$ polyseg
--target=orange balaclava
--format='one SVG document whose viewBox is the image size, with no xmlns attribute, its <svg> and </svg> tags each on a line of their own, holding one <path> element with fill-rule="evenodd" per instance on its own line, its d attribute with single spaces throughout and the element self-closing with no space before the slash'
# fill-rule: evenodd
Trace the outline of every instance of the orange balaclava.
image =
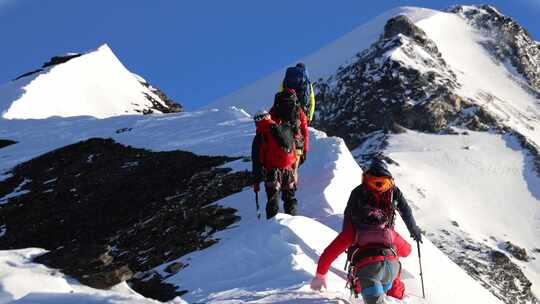
<svg viewBox="0 0 540 304">
<path fill-rule="evenodd" d="M 383 193 L 390 189 L 394 186 L 393 178 L 386 165 L 383 161 L 379 159 L 374 159 L 369 169 L 363 174 L 363 178 L 362 182 L 366 187 L 368 189 L 376 192 Z"/>
</svg>

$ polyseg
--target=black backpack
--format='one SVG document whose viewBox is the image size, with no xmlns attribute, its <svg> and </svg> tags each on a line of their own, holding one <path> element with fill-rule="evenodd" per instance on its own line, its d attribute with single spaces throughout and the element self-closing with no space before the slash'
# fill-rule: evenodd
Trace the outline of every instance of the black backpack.
<svg viewBox="0 0 540 304">
<path fill-rule="evenodd" d="M 270 129 L 272 135 L 275 139 L 280 147 L 288 154 L 292 152 L 295 148 L 295 141 L 294 134 L 291 127 L 289 123 L 284 123 L 279 125 L 277 124 L 271 124 Z"/>
<path fill-rule="evenodd" d="M 295 90 L 299 101 L 299 105 L 301 106 L 305 113 L 309 113 L 309 97 L 310 93 L 309 80 L 305 68 L 297 66 L 287 68 L 283 82 L 283 89 L 290 88 Z"/>
<path fill-rule="evenodd" d="M 394 224 L 396 205 L 393 198 L 394 189 L 392 188 L 383 193 L 379 203 L 375 202 L 375 200 L 366 190 L 362 189 L 360 193 L 359 201 L 355 202 L 351 207 L 349 216 L 355 231 L 355 244 L 347 249 L 347 260 L 345 265 L 345 269 L 348 273 L 347 286 L 357 298 L 360 291 L 356 274 L 356 266 L 359 261 L 366 257 L 380 255 L 385 252 L 397 255 L 393 245 L 394 241 L 392 231 Z M 360 248 L 365 248 L 361 251 L 360 252 Z"/>
<path fill-rule="evenodd" d="M 275 110 L 277 115 L 282 121 L 281 125 L 289 125 L 287 126 L 292 133 L 296 149 L 303 149 L 304 145 L 304 139 L 300 132 L 300 108 L 297 102 L 291 99 L 286 96 L 287 94 L 283 92 L 280 92 L 275 95 L 274 106 L 273 106 Z"/>
</svg>

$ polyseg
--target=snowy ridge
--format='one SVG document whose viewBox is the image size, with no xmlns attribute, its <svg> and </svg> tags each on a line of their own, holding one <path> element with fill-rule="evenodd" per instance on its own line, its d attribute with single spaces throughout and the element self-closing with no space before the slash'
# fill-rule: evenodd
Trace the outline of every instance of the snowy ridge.
<svg viewBox="0 0 540 304">
<path fill-rule="evenodd" d="M 167 105 L 155 92 L 141 84 L 122 64 L 107 45 L 103 45 L 96 50 L 75 58 L 63 63 L 46 67 L 40 72 L 26 76 L 0 86 L 0 111 L 4 119 L 25 119 L 32 118 L 37 119 L 58 116 L 66 117 L 73 116 L 92 116 L 100 118 L 129 114 L 136 114 L 156 112 L 160 113 Z"/>
<path fill-rule="evenodd" d="M 510 135 L 503 135 L 472 132 L 468 135 L 432 135 L 410 132 L 396 136 L 391 136 L 385 154 L 400 165 L 393 167 L 397 183 L 401 186 L 416 209 L 415 214 L 426 230 L 430 239 L 451 251 L 459 252 L 459 248 L 476 243 L 485 244 L 470 254 L 489 264 L 491 251 L 504 250 L 503 242 L 509 241 L 523 248 L 536 259 L 525 262 L 510 256 L 514 263 L 518 265 L 532 283 L 533 293 L 539 294 L 540 265 L 538 253 L 534 253 L 540 233 L 540 179 L 535 173 L 531 155 L 523 150 L 516 138 Z M 500 286 L 499 296 L 507 297 L 510 292 Z M 473 267 L 482 277 L 482 271 L 477 264 Z M 492 285 L 488 279 L 474 276 L 482 281 Z M 462 240 L 452 238 L 453 234 L 461 236 Z M 521 288 L 523 283 L 516 283 Z"/>
</svg>

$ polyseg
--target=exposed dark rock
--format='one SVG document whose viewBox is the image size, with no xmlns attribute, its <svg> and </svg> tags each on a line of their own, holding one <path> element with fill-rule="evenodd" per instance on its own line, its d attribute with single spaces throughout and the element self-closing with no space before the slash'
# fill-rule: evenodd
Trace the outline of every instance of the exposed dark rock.
<svg viewBox="0 0 540 304">
<path fill-rule="evenodd" d="M 166 272 L 171 274 L 175 274 L 179 271 L 187 266 L 187 265 L 184 264 L 180 262 L 174 262 L 170 264 L 163 270 Z"/>
<path fill-rule="evenodd" d="M 468 237 L 466 232 L 461 231 L 457 233 L 446 230 L 441 230 L 440 233 L 428 233 L 429 239 L 443 252 L 453 261 L 468 273 L 472 277 L 479 281 L 482 286 L 489 290 L 498 298 L 505 303 L 510 304 L 520 304 L 539 303 L 537 298 L 533 294 L 531 290 L 532 284 L 524 274 L 519 266 L 514 263 L 505 253 L 478 242 Z"/>
<path fill-rule="evenodd" d="M 17 166 L 10 172 L 12 176 L 0 183 L 0 198 L 16 189 L 30 191 L 10 199 L 8 203 L 0 205 L 0 223 L 8 231 L 0 240 L 0 249 L 40 247 L 50 251 L 35 260 L 46 264 L 95 287 L 105 288 L 132 277 L 134 273 L 145 272 L 159 265 L 175 260 L 187 253 L 205 248 L 217 242 L 213 234 L 239 220 L 235 210 L 211 204 L 219 199 L 240 191 L 251 182 L 250 172 L 231 173 L 229 169 L 216 167 L 238 158 L 200 156 L 184 151 L 155 152 L 123 146 L 110 139 L 90 139 L 48 153 Z"/>
<path fill-rule="evenodd" d="M 82 56 L 84 54 L 76 53 L 75 54 L 71 54 L 60 56 L 56 56 L 52 57 L 49 61 L 43 64 L 42 68 L 46 68 L 47 67 L 64 63 L 72 59 Z"/>
<path fill-rule="evenodd" d="M 34 70 L 23 74 L 18 76 L 12 80 L 15 81 L 31 75 L 36 74 L 43 71 L 43 69 L 36 69 L 38 70 Z"/>
<path fill-rule="evenodd" d="M 79 281 L 84 284 L 96 288 L 105 289 L 131 279 L 133 276 L 133 272 L 125 265 L 118 268 L 113 269 L 100 272 L 87 274 L 83 274 L 78 277 Z"/>
<path fill-rule="evenodd" d="M 172 299 L 177 296 L 181 296 L 188 292 L 187 290 L 178 291 L 175 285 L 164 282 L 162 277 L 161 277 L 156 273 L 152 273 L 149 277 L 137 278 L 132 279 L 129 284 L 131 288 L 148 297 L 161 301 L 168 301 Z"/>
<path fill-rule="evenodd" d="M 176 102 L 171 99 L 161 90 L 140 79 L 139 83 L 151 90 L 155 94 L 166 104 L 164 105 L 148 94 L 144 93 L 145 97 L 152 103 L 154 109 L 159 111 L 163 113 L 169 113 L 182 112 L 183 108 L 180 104 Z M 146 114 L 150 114 L 151 110 L 149 113 L 143 113 Z"/>
<path fill-rule="evenodd" d="M 383 36 L 384 39 L 389 39 L 399 35 L 400 34 L 411 38 L 422 43 L 427 43 L 426 37 L 427 37 L 426 33 L 412 22 L 409 18 L 403 15 L 400 15 L 395 17 L 388 20 L 385 26 Z"/>
<path fill-rule="evenodd" d="M 492 261 L 500 267 L 502 267 L 510 263 L 510 260 L 507 255 L 506 256 L 503 252 L 496 250 L 492 250 L 490 253 L 490 254 Z"/>
<path fill-rule="evenodd" d="M 118 129 L 114 132 L 117 134 L 118 134 L 126 132 L 132 131 L 132 128 L 122 128 Z"/>
<path fill-rule="evenodd" d="M 457 221 L 451 221 L 451 224 L 456 227 L 459 227 L 459 225 Z"/>
<path fill-rule="evenodd" d="M 356 61 L 349 65 L 340 68 L 335 75 L 325 80 L 320 80 L 315 84 L 318 102 L 318 120 L 314 122 L 315 126 L 324 130 L 329 134 L 343 137 L 350 148 L 355 148 L 365 140 L 367 135 L 378 130 L 395 131 L 395 124 L 407 128 L 430 132 L 438 132 L 446 129 L 450 122 L 456 119 L 461 109 L 461 99 L 451 91 L 458 87 L 455 75 L 447 66 L 433 41 L 429 39 L 421 29 L 404 16 L 398 16 L 387 21 L 383 36 L 368 49 L 357 55 Z M 398 49 L 411 63 L 405 64 L 386 55 Z M 421 49 L 430 56 L 417 57 L 417 49 Z M 419 72 L 415 65 L 426 67 L 429 72 L 423 73 Z"/>
<path fill-rule="evenodd" d="M 0 149 L 13 144 L 16 144 L 17 142 L 12 140 L 4 139 L 0 139 Z"/>
<path fill-rule="evenodd" d="M 83 55 L 78 53 L 76 54 L 72 54 L 60 56 L 55 56 L 50 59 L 50 60 L 43 64 L 41 68 L 30 72 L 25 73 L 16 77 L 14 80 L 18 80 L 25 77 L 44 71 L 45 68 L 55 65 L 61 64 L 66 62 L 74 58 L 76 58 L 81 56 Z"/>
<path fill-rule="evenodd" d="M 529 257 L 525 249 L 518 246 L 514 244 L 509 241 L 507 241 L 503 243 L 502 242 L 501 247 L 517 259 L 523 261 L 528 261 Z"/>
</svg>

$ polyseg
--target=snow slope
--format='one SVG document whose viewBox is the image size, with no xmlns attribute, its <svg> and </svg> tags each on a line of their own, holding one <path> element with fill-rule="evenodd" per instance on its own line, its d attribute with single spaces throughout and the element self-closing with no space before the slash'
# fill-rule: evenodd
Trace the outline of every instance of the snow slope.
<svg viewBox="0 0 540 304">
<path fill-rule="evenodd" d="M 72 59 L 65 63 L 48 67 L 41 72 L 15 80 L 0 86 L 0 110 L 3 118 L 12 119 L 45 118 L 53 116 L 60 116 L 64 117 L 88 115 L 100 118 L 128 114 L 139 114 L 144 110 L 152 107 L 152 103 L 143 94 L 147 94 L 165 106 L 162 100 L 148 88 L 144 87 L 122 64 L 107 45 L 103 45 L 96 50 Z"/>
<path fill-rule="evenodd" d="M 383 31 L 386 21 L 396 15 L 406 15 L 414 21 L 418 21 L 437 13 L 437 11 L 422 8 L 410 7 L 400 7 L 384 13 L 347 34 L 312 54 L 297 60 L 305 63 L 310 74 L 310 78 L 314 81 L 320 78 L 324 78 L 330 74 L 334 73 L 341 65 L 345 65 L 353 59 L 356 54 L 367 48 L 380 37 Z M 283 78 L 286 67 L 285 67 L 235 92 L 220 98 L 203 108 L 220 108 L 232 106 L 237 106 L 251 113 L 271 106 L 273 102 L 273 97 L 277 90 Z M 296 65 L 296 62 L 292 62 L 288 66 Z"/>
<path fill-rule="evenodd" d="M 499 121 L 524 135 L 540 147 L 540 100 L 526 90 L 529 86 L 523 78 L 510 63 L 502 63 L 494 58 L 482 45 L 492 39 L 488 34 L 479 31 L 470 26 L 467 21 L 458 15 L 450 13 L 439 12 L 415 23 L 425 31 L 428 36 L 435 42 L 443 58 L 452 70 L 456 72 L 458 82 L 463 86 L 458 90 L 459 95 L 473 99 L 477 103 L 485 107 L 496 116 Z"/>
<path fill-rule="evenodd" d="M 533 159 L 528 153 L 523 151 L 516 138 L 509 135 L 502 135 L 472 132 L 468 135 L 431 135 L 412 132 L 391 137 L 385 153 L 400 165 L 391 168 L 395 175 L 396 180 L 414 206 L 418 220 L 427 231 L 436 232 L 443 230 L 459 233 L 466 232 L 467 237 L 495 249 L 499 248 L 503 242 L 508 241 L 526 249 L 529 254 L 533 254 L 533 249 L 540 247 L 540 178 L 535 174 Z M 524 262 L 513 259 L 522 269 L 533 284 L 533 291 L 536 295 L 540 294 L 540 257 L 537 252 L 535 260 Z"/>
</svg>

